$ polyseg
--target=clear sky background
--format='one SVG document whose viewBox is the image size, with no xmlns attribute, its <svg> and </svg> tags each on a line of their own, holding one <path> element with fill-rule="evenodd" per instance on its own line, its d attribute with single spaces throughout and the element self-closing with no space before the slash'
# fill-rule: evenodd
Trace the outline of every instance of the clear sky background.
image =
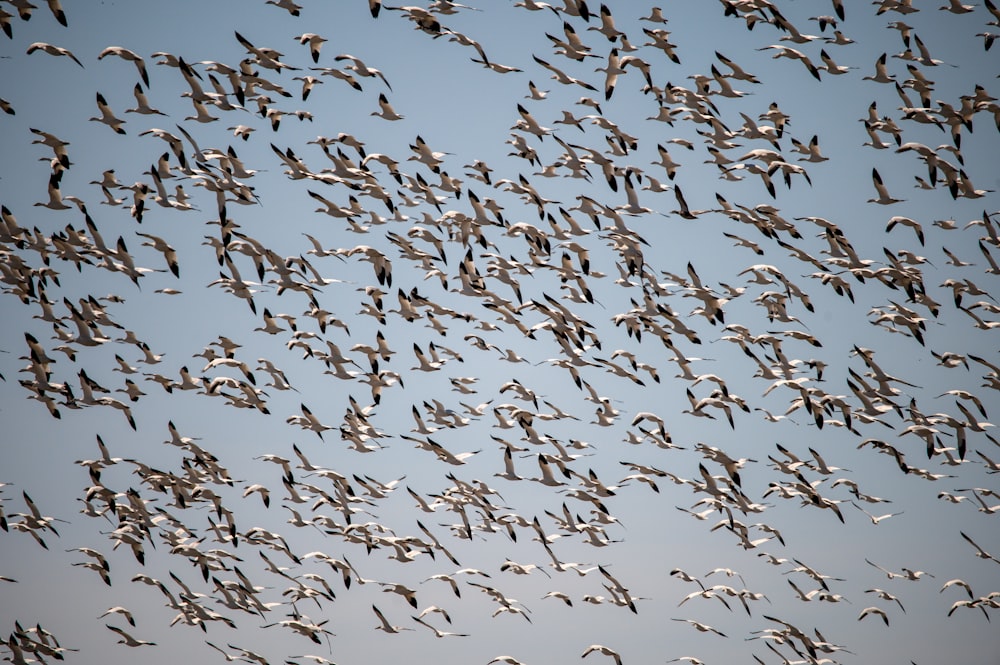
<svg viewBox="0 0 1000 665">
<path fill-rule="evenodd" d="M 660 663 L 689 656 L 705 662 L 986 663 L 1000 651 L 993 624 L 1000 581 L 999 557 L 997 409 L 997 262 L 998 47 L 984 48 L 999 17 L 982 3 L 961 14 L 917 1 L 912 14 L 849 1 L 841 19 L 830 2 L 664 3 L 659 24 L 644 4 L 608 2 L 617 35 L 603 35 L 599 3 L 588 3 L 589 19 L 529 3 L 383 8 L 376 19 L 365 2 L 303 2 L 299 17 L 267 2 L 65 3 L 66 26 L 41 2 L 26 21 L 11 3 L 0 3 L 9 32 L 0 41 L 0 190 L 0 264 L 0 506 L 7 525 L 0 538 L 0 654 L 18 663 L 13 644 L 58 640 L 66 662 L 219 662 L 256 653 L 271 663 L 338 662 L 486 663 L 503 654 L 528 664 L 577 662 L 593 643 L 615 650 L 624 663 Z M 231 363 L 208 364 L 204 351 L 225 338 L 237 344 Z M 393 353 L 373 370 L 360 346 L 380 337 Z M 630 65 L 607 94 L 604 75 L 613 51 Z M 96 561 L 78 548 L 92 548 L 106 557 L 110 584 L 81 563 Z M 251 285 L 254 309 L 219 282 L 237 277 Z M 364 246 L 391 261 L 391 281 L 381 284 Z M 149 84 L 130 61 L 101 52 L 114 45 L 143 57 Z M 123 123 L 120 134 L 98 120 L 98 93 Z M 729 135 L 725 169 L 712 163 L 713 133 Z M 321 436 L 294 423 L 304 406 L 328 429 Z M 376 372 L 398 374 L 376 402 L 369 384 Z M 315 552 L 353 564 L 349 589 L 340 575 Z M 558 52 L 574 32 L 586 53 L 578 62 Z M 136 84 L 161 115 L 133 113 Z M 771 57 L 794 47 L 818 67 L 818 81 L 798 59 Z M 177 253 L 177 277 L 149 236 L 160 238 Z M 897 203 L 875 204 L 874 168 Z M 612 603 L 613 578 L 634 600 L 635 611 Z M 743 462 L 737 485 L 712 449 Z M 411 618 L 432 605 L 426 623 L 464 636 L 440 637 Z M 35 129 L 68 143 L 60 163 Z M 467 568 L 488 574 L 454 574 L 460 597 L 435 576 Z M 353 361 L 334 377 L 329 343 Z M 155 646 L 126 647 L 107 623 Z M 539 59 L 593 88 L 558 82 Z M 315 644 L 289 621 L 329 630 Z M 325 38 L 316 63 L 299 35 Z M 788 119 L 780 138 L 766 115 L 772 106 Z M 98 436 L 109 453 L 94 479 L 83 461 L 101 459 Z M 795 151 L 816 136 L 823 162 Z M 335 218 L 311 192 L 355 213 Z M 81 63 L 31 47 L 35 42 L 68 50 Z M 704 299 L 722 299 L 720 316 L 698 313 Z M 418 136 L 441 163 L 416 161 Z M 240 100 L 228 75 L 246 61 Z M 236 408 L 245 392 L 259 392 L 260 408 Z M 954 139 L 950 126 L 965 97 L 968 112 Z M 438 458 L 427 440 L 462 458 L 455 465 Z M 382 96 L 402 119 L 376 118 Z M 888 83 L 869 80 L 884 53 Z M 416 590 L 415 609 L 387 583 Z M 772 195 L 758 172 L 775 162 Z M 140 216 L 129 187 L 148 189 Z M 400 633 L 381 632 L 373 604 Z M 680 166 L 669 178 L 658 145 Z M 144 561 L 117 538 L 137 537 Z M 46 208 L 53 183 L 65 209 Z M 419 368 L 433 343 L 441 363 Z M 191 96 L 216 120 L 199 122 Z M 547 457 L 554 478 L 545 484 L 539 455 Z M 825 71 L 821 51 L 847 71 Z M 739 81 L 725 58 L 756 78 Z M 910 60 L 897 21 L 909 24 Z M 506 449 L 519 480 L 504 477 Z M 319 80 L 305 100 L 300 77 Z M 223 212 L 211 187 L 227 186 Z M 284 373 L 286 386 L 265 369 L 265 360 Z M 184 164 L 162 136 L 178 138 Z M 278 153 L 305 164 L 296 175 Z M 518 614 L 476 585 L 494 588 Z M 311 306 L 330 313 L 321 329 Z M 145 393 L 130 401 L 126 379 Z M 98 184 L 111 169 L 120 186 Z M 694 215 L 680 215 L 679 191 Z M 489 165 L 489 183 L 472 165 Z"/>
</svg>

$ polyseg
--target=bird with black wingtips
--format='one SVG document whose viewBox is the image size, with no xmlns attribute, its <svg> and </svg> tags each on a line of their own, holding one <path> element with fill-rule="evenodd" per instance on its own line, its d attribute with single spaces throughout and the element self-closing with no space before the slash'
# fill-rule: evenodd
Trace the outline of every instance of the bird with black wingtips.
<svg viewBox="0 0 1000 665">
<path fill-rule="evenodd" d="M 37 51 L 43 52 L 53 56 L 59 56 L 68 57 L 82 68 L 84 67 L 83 63 L 68 49 L 44 42 L 35 42 L 30 44 L 26 52 L 29 55 Z"/>
<path fill-rule="evenodd" d="M 126 133 L 122 126 L 127 121 L 117 118 L 104 97 L 100 92 L 96 92 L 96 102 L 101 115 L 96 117 L 91 117 L 90 120 L 105 124 L 118 134 L 123 135 Z"/>
<path fill-rule="evenodd" d="M 122 638 L 117 642 L 120 644 L 124 644 L 129 647 L 155 646 L 156 642 L 149 641 L 138 639 L 134 637 L 122 629 L 118 627 L 108 624 L 105 626 L 110 630 L 118 634 Z"/>
<path fill-rule="evenodd" d="M 134 64 L 141 78 L 144 85 L 148 88 L 150 84 L 147 70 L 145 66 L 145 61 L 139 54 L 132 50 L 121 46 L 116 46 L 112 45 L 104 48 L 98 56 L 98 61 L 108 56 L 115 56 Z"/>
</svg>

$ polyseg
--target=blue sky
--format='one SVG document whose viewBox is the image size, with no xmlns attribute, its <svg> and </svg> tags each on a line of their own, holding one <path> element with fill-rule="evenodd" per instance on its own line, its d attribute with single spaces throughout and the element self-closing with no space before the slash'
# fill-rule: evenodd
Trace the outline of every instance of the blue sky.
<svg viewBox="0 0 1000 665">
<path fill-rule="evenodd" d="M 783 2 L 770 9 L 727 17 L 723 3 L 678 2 L 662 7 L 666 25 L 644 20 L 650 7 L 620 2 L 606 5 L 628 43 L 604 37 L 596 3 L 590 19 L 498 2 L 433 12 L 442 34 L 415 28 L 416 9 L 383 7 L 376 20 L 365 3 L 303 3 L 299 17 L 264 2 L 103 3 L 83 9 L 67 4 L 65 28 L 44 5 L 9 21 L 12 37 L 0 37 L 0 96 L 15 112 L 0 116 L 0 202 L 16 220 L 0 240 L 4 265 L 31 267 L 33 291 L 19 298 L 12 271 L 5 270 L 0 322 L 0 505 L 10 528 L 0 538 L 0 596 L 0 638 L 40 624 L 79 662 L 221 662 L 247 648 L 276 664 L 314 654 L 335 662 L 487 662 L 502 654 L 529 663 L 576 662 L 592 643 L 606 645 L 631 664 L 694 657 L 708 663 L 809 661 L 805 642 L 756 639 L 786 622 L 838 650 L 814 654 L 844 663 L 987 662 L 1000 645 L 989 629 L 990 605 L 951 608 L 969 595 L 948 580 L 962 579 L 977 599 L 996 591 L 1000 569 L 972 546 L 997 554 L 994 416 L 996 410 L 995 271 L 987 260 L 1000 252 L 982 219 L 997 214 L 996 52 L 977 34 L 997 29 L 985 5 L 960 15 L 926 4 L 909 15 L 851 3 L 837 28 L 854 43 L 835 45 L 813 16 L 835 13 L 831 3 Z M 231 177 L 253 189 L 241 204 L 230 192 L 224 216 L 237 224 L 224 266 L 215 259 L 222 214 L 208 185 L 222 181 L 227 153 L 249 172 Z M 983 88 L 957 152 L 949 131 L 918 121 L 920 77 L 930 82 L 928 117 L 939 119 Z M 929 169 L 910 143 L 924 145 L 963 172 L 983 196 L 952 195 L 940 170 L 933 190 L 915 186 Z M 49 358 L 60 419 L 32 398 L 29 334 Z M 377 369 L 399 375 L 375 404 L 364 350 L 381 335 L 393 353 Z M 148 510 L 143 564 L 113 534 L 129 523 L 130 497 Z M 281 53 L 246 66 L 261 80 L 240 107 L 225 71 L 252 57 L 251 46 Z M 142 56 L 150 82 L 140 87 L 161 116 L 129 112 L 140 77 L 133 63 L 101 52 L 113 45 Z M 181 58 L 200 79 L 214 121 L 193 121 L 192 87 L 169 57 Z M 799 61 L 771 56 L 793 47 L 821 66 L 821 50 L 849 72 L 815 79 Z M 649 64 L 651 87 L 639 67 L 626 67 L 608 99 L 603 85 L 611 51 Z M 91 296 L 105 308 L 92 346 L 71 318 Z M 118 268 L 125 253 L 101 252 L 81 210 L 81 201 L 107 248 L 121 240 L 144 274 L 134 280 Z M 672 571 L 761 596 L 759 600 L 686 596 L 703 588 Z M 136 428 L 109 404 L 85 404 L 82 373 L 130 409 Z M 711 118 L 732 133 L 726 172 L 710 162 Z M 152 171 L 162 157 L 169 201 L 180 184 L 192 209 L 158 205 Z M 109 168 L 123 186 L 149 186 L 141 220 L 129 212 L 133 193 L 95 184 Z M 774 105 L 789 121 L 772 143 L 747 129 Z M 262 391 L 263 409 L 237 408 L 204 387 L 221 377 L 223 394 Z M 752 150 L 774 150 L 792 170 L 787 187 L 776 166 L 773 197 L 754 170 L 777 157 Z M 904 21 L 938 64 L 906 60 L 897 21 Z M 220 589 L 236 585 L 250 579 L 261 612 L 239 610 Z M 161 580 L 177 604 L 210 612 L 202 630 L 136 574 Z M 932 427 L 937 447 L 956 448 L 956 427 L 964 428 L 968 452 L 927 455 L 921 427 Z M 796 402 L 802 386 L 829 407 L 822 429 Z M 24 492 L 55 529 L 38 532 L 47 549 L 17 526 L 33 521 Z M 635 613 L 613 604 L 599 565 L 635 598 Z M 869 114 L 900 127 L 899 145 L 886 129 L 876 150 L 864 126 Z M 238 344 L 232 361 L 207 365 L 203 351 L 224 337 Z M 871 441 L 884 441 L 937 480 L 906 473 Z M 760 81 L 724 80 L 738 93 L 726 97 L 711 71 L 729 76 L 726 57 Z M 254 308 L 221 287 L 235 269 L 254 291 Z M 56 163 L 34 128 L 68 142 L 69 167 Z M 95 482 L 78 461 L 99 458 L 98 436 L 114 459 Z M 348 587 L 310 551 L 351 562 L 355 571 Z M 570 31 L 591 50 L 579 63 L 555 51 Z M 330 343 L 352 360 L 341 379 L 320 359 Z M 107 557 L 111 585 L 84 565 L 83 546 Z M 61 240 L 82 231 L 88 264 L 74 265 Z M 96 120 L 98 93 L 124 123 L 122 135 Z M 80 512 L 106 486 L 120 514 Z M 713 448 L 744 462 L 738 486 L 710 453 Z M 433 604 L 448 611 L 424 616 L 437 629 L 470 635 L 439 638 L 411 617 Z M 864 423 L 860 381 L 872 386 L 880 421 Z M 237 539 L 218 537 L 215 498 L 233 517 Z M 286 622 L 314 623 L 334 634 L 315 645 Z M 393 283 L 380 283 L 364 248 L 389 258 Z M 539 454 L 574 471 L 545 485 Z M 383 74 L 345 82 L 351 55 Z M 328 428 L 321 437 L 293 423 L 304 407 Z M 696 312 L 706 294 L 727 298 L 717 319 Z M 826 161 L 806 162 L 793 146 L 815 138 Z M 296 588 L 323 589 L 320 575 L 337 597 L 292 600 Z M 651 44 L 653 30 L 667 30 L 679 63 Z M 185 366 L 197 388 L 164 391 L 153 375 L 178 383 Z M 874 204 L 873 168 L 898 204 Z M 456 574 L 461 598 L 434 575 L 479 569 L 491 577 Z M 873 565 L 931 573 L 919 580 L 892 579 Z M 654 492 L 626 463 L 661 469 Z M 353 427 L 365 432 L 371 452 L 360 452 L 341 434 Z M 512 613 L 469 581 L 497 588 L 522 614 Z M 414 160 L 418 139 L 440 155 L 437 167 Z M 800 498 L 809 484 L 845 518 Z M 295 178 L 278 153 L 300 157 L 311 175 Z M 716 476 L 723 508 L 712 509 L 703 473 Z M 105 623 L 157 645 L 128 648 Z M 560 84 L 538 59 L 595 88 Z M 187 166 L 150 129 L 179 137 Z M 149 234 L 176 250 L 179 276 L 169 266 Z M 280 533 L 296 561 L 253 534 Z M 29 47 L 38 42 L 68 49 L 82 64 Z M 587 568 L 558 570 L 531 523 L 535 517 L 557 561 Z M 427 439 L 464 458 L 458 466 L 438 460 Z M 797 566 L 832 576 L 825 602 L 816 582 Z M 897 85 L 871 81 L 881 54 Z M 66 209 L 46 209 L 53 172 Z M 334 218 L 312 193 L 360 214 Z M 300 34 L 326 38 L 315 64 Z M 416 589 L 416 610 L 382 582 Z M 477 214 L 473 200 L 502 207 L 502 220 Z M 268 454 L 291 461 L 290 491 Z M 673 180 L 660 164 L 659 145 L 680 165 Z M 460 489 L 481 482 L 497 492 L 475 500 Z M 229 476 L 208 474 L 197 455 L 211 455 Z M 308 314 L 311 299 L 332 318 L 324 329 Z M 210 554 L 209 575 L 191 561 L 192 547 Z M 382 95 L 402 120 L 375 118 Z M 104 611 L 118 605 L 131 610 L 136 627 Z M 959 308 L 948 280 L 969 280 Z M 291 390 L 272 380 L 262 358 L 284 373 Z M 163 358 L 151 365 L 126 331 Z M 373 604 L 401 633 L 381 633 Z M 853 302 L 820 278 L 846 280 Z M 589 177 L 569 177 L 572 150 Z M 322 80 L 303 101 L 300 76 Z M 172 446 L 168 422 L 194 445 Z M 571 361 L 592 392 L 577 386 L 564 363 Z M 161 479 L 189 486 L 182 503 Z M 595 479 L 613 492 L 594 507 Z M 479 160 L 493 170 L 488 184 L 470 166 Z M 502 477 L 508 446 L 518 480 Z M 645 321 L 640 340 L 626 332 L 628 320 Z M 279 288 L 283 268 L 295 281 L 310 288 Z M 920 317 L 922 344 L 902 321 Z M 252 255 L 269 249 L 261 279 Z M 809 449 L 840 470 L 824 474 Z M 811 37 L 794 44 L 782 22 Z M 433 343 L 441 359 L 418 370 Z M 146 394 L 129 402 L 126 377 Z M 371 481 L 399 481 L 378 497 Z M 677 215 L 679 189 L 694 217 Z M 338 502 L 358 508 L 348 527 Z M 485 68 L 472 41 L 502 70 Z M 398 162 L 399 183 L 377 154 Z M 255 484 L 270 488 L 269 506 L 252 490 Z M 432 546 L 422 524 L 459 563 Z M 276 130 L 260 107 L 282 113 Z M 586 200 L 609 210 L 591 220 Z M 653 439 L 660 418 L 671 443 Z M 507 561 L 539 568 L 518 576 Z M 542 129 L 526 132 L 521 108 Z M 699 633 L 689 618 L 726 634 Z M 254 129 L 246 141 L 233 134 L 239 124 Z M 613 188 L 601 172 L 604 160 L 614 169 Z M 572 325 L 558 323 L 560 307 L 576 318 Z M 303 467 L 296 449 L 328 477 Z M 740 511 L 740 493 L 761 512 Z M 372 289 L 384 292 L 380 322 Z M 571 236 L 565 214 L 587 233 Z M 265 309 L 282 330 L 267 333 Z M 439 506 L 424 513 L 412 495 Z M 628 269 L 638 249 L 645 269 Z M 521 195 L 526 182 L 543 204 Z M 785 301 L 787 318 L 766 304 Z M 589 250 L 588 272 L 575 252 Z M 847 242 L 860 263 L 845 262 Z M 125 376 L 115 356 L 137 370 Z"/>
</svg>

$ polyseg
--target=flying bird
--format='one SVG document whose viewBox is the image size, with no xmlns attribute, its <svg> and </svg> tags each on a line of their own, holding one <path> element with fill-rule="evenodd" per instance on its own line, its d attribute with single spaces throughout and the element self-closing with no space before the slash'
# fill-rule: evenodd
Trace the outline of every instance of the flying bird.
<svg viewBox="0 0 1000 665">
<path fill-rule="evenodd" d="M 43 42 L 35 42 L 30 44 L 26 52 L 29 55 L 37 51 L 41 51 L 50 55 L 68 57 L 82 68 L 84 67 L 83 63 L 68 49 L 47 43 Z"/>
<path fill-rule="evenodd" d="M 149 78 L 144 59 L 139 54 L 132 50 L 119 46 L 109 46 L 104 48 L 98 56 L 98 61 L 108 56 L 115 56 L 134 64 L 145 86 L 149 87 Z"/>
<path fill-rule="evenodd" d="M 872 168 L 872 179 L 878 198 L 867 199 L 869 203 L 876 203 L 882 205 L 888 205 L 901 202 L 904 199 L 898 199 L 890 196 L 877 169 Z"/>
<path fill-rule="evenodd" d="M 124 644 L 129 647 L 156 646 L 155 642 L 148 641 L 137 639 L 132 636 L 120 628 L 106 623 L 106 627 L 110 630 L 118 634 L 122 638 L 117 642 L 120 644 Z"/>
</svg>

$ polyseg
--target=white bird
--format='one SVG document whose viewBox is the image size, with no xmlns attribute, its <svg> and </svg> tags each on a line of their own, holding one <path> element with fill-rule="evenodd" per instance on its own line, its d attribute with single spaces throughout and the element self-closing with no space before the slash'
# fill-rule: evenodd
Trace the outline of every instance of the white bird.
<svg viewBox="0 0 1000 665">
<path fill-rule="evenodd" d="M 622 659 L 618 652 L 606 646 L 598 644 L 592 644 L 586 648 L 581 657 L 582 658 L 587 656 L 591 653 L 596 652 L 612 657 L 617 665 L 622 665 Z"/>
<path fill-rule="evenodd" d="M 916 235 L 921 245 L 924 245 L 924 235 L 922 227 L 920 223 L 910 218 L 903 216 L 892 216 L 886 226 L 886 232 L 891 231 L 897 224 L 911 228 Z"/>
<path fill-rule="evenodd" d="M 546 135 L 550 134 L 552 130 L 550 128 L 542 127 L 537 121 L 521 104 L 517 104 L 517 110 L 522 119 L 512 129 L 517 128 L 537 136 L 541 139 Z"/>
<path fill-rule="evenodd" d="M 116 606 L 108 609 L 101 615 L 97 618 L 102 618 L 110 614 L 114 614 L 116 613 L 122 615 L 130 625 L 134 626 L 136 625 L 132 614 L 127 608 L 120 606 Z"/>
<path fill-rule="evenodd" d="M 138 71 L 143 82 L 148 88 L 149 80 L 144 60 L 141 56 L 134 51 L 120 46 L 108 46 L 102 50 L 98 56 L 98 60 L 102 60 L 106 56 L 112 55 L 133 63 Z"/>
<path fill-rule="evenodd" d="M 872 178 L 874 186 L 878 195 L 878 198 L 867 199 L 869 203 L 876 203 L 882 205 L 888 205 L 904 201 L 890 196 L 887 189 L 883 183 L 882 179 L 877 169 L 873 167 L 872 172 Z"/>
<path fill-rule="evenodd" d="M 996 563 L 1000 563 L 998 559 L 986 551 L 977 544 L 968 536 L 964 532 L 960 531 L 960 535 L 971 545 L 975 548 L 977 557 L 994 561 Z"/>
<path fill-rule="evenodd" d="M 99 117 L 91 117 L 90 120 L 100 122 L 107 125 L 114 131 L 119 134 L 124 134 L 126 133 L 122 126 L 126 121 L 116 117 L 101 93 L 97 91 L 96 96 L 97 107 L 101 114 Z"/>
<path fill-rule="evenodd" d="M 889 626 L 889 620 L 885 611 L 880 608 L 872 606 L 863 609 L 859 615 L 857 620 L 859 621 L 863 620 L 867 616 L 872 615 L 876 615 L 881 617 L 886 626 Z"/>
<path fill-rule="evenodd" d="M 265 4 L 269 4 L 288 11 L 290 15 L 297 17 L 300 16 L 302 6 L 290 0 L 266 0 Z"/>
<path fill-rule="evenodd" d="M 322 44 L 328 40 L 317 34 L 313 33 L 304 33 L 295 37 L 302 45 L 308 44 L 310 49 L 311 56 L 314 63 L 318 63 Z"/>
<path fill-rule="evenodd" d="M 373 603 L 372 608 L 381 623 L 374 628 L 381 630 L 387 633 L 392 634 L 398 633 L 404 630 L 414 630 L 411 628 L 391 625 L 379 609 Z"/>
<path fill-rule="evenodd" d="M 963 4 L 958 0 L 948 0 L 948 4 L 939 7 L 938 9 L 941 10 L 947 11 L 954 14 L 962 14 L 972 12 L 975 10 L 975 5 L 969 5 Z"/>
<path fill-rule="evenodd" d="M 380 92 L 379 99 L 379 104 L 380 110 L 371 113 L 371 115 L 383 118 L 383 119 L 391 121 L 401 120 L 405 117 L 395 112 L 395 111 L 384 94 Z"/>
<path fill-rule="evenodd" d="M 854 506 L 866 514 L 870 519 L 874 525 L 880 524 L 880 522 L 889 518 L 903 514 L 904 511 L 876 516 L 870 513 L 856 503 L 852 501 L 851 502 Z"/>
<path fill-rule="evenodd" d="M 48 208 L 52 210 L 64 210 L 72 208 L 65 203 L 60 186 L 62 175 L 62 171 L 53 171 L 49 179 L 47 188 L 48 200 L 44 202 L 37 202 L 33 205 Z"/>
<path fill-rule="evenodd" d="M 713 627 L 709 625 L 701 623 L 697 621 L 689 619 L 684 619 L 672 618 L 673 621 L 685 622 L 691 625 L 700 632 L 711 632 L 726 638 L 726 635 Z"/>
<path fill-rule="evenodd" d="M 820 55 L 821 59 L 826 66 L 826 71 L 832 75 L 841 75 L 846 74 L 851 70 L 856 68 L 852 67 L 839 65 L 829 56 L 825 50 L 821 50 Z"/>
<path fill-rule="evenodd" d="M 880 83 L 891 83 L 895 81 L 895 75 L 889 75 L 886 66 L 887 53 L 883 53 L 876 62 L 875 67 L 875 72 L 874 76 L 867 76 L 863 77 L 863 80 L 871 80 Z"/>
<path fill-rule="evenodd" d="M 418 616 L 412 616 L 411 618 L 418 623 L 432 630 L 437 638 L 452 636 L 465 637 L 470 636 L 469 634 L 443 631 L 425 621 Z"/>
<path fill-rule="evenodd" d="M 156 645 L 155 642 L 140 640 L 135 638 L 120 628 L 106 623 L 107 628 L 118 634 L 123 638 L 118 641 L 119 644 L 124 644 L 130 647 L 151 646 Z"/>
<path fill-rule="evenodd" d="M 142 86 L 137 82 L 133 89 L 133 95 L 136 100 L 136 105 L 134 108 L 126 109 L 125 113 L 136 113 L 146 115 L 166 115 L 165 113 L 151 106 L 148 99 L 143 91 Z"/>
<path fill-rule="evenodd" d="M 582 80 L 574 78 L 570 76 L 560 69 L 533 55 L 533 60 L 553 73 L 551 78 L 562 84 L 567 85 L 575 84 L 593 91 L 597 90 L 594 86 Z"/>
<path fill-rule="evenodd" d="M 822 162 L 829 159 L 821 154 L 818 143 L 818 138 L 815 134 L 806 146 L 793 137 L 791 140 L 797 152 L 807 156 L 798 159 L 799 161 L 816 162 Z"/>
<path fill-rule="evenodd" d="M 346 68 L 363 77 L 379 77 L 391 92 L 391 86 L 383 74 L 380 70 L 368 67 L 361 59 L 349 54 L 341 54 L 335 57 L 336 61 L 350 60 L 352 64 Z"/>
<path fill-rule="evenodd" d="M 721 63 L 733 71 L 727 77 L 752 83 L 760 83 L 759 79 L 755 76 L 744 71 L 742 67 L 716 50 L 715 54 Z"/>
<path fill-rule="evenodd" d="M 865 561 L 870 565 L 880 570 L 886 574 L 889 579 L 900 578 L 915 581 L 924 575 L 930 577 L 934 576 L 923 571 L 915 571 L 905 567 L 901 568 L 902 572 L 898 573 L 888 570 L 879 565 L 872 562 L 866 558 Z"/>
<path fill-rule="evenodd" d="M 141 245 L 150 247 L 163 254 L 169 269 L 175 277 L 179 277 L 179 268 L 176 250 L 160 237 L 145 233 L 139 232 L 135 234 L 149 239 Z"/>
<path fill-rule="evenodd" d="M 660 23 L 665 24 L 669 22 L 663 15 L 662 8 L 656 6 L 651 7 L 649 15 L 641 18 L 639 20 L 647 21 L 655 23 Z"/>
<path fill-rule="evenodd" d="M 82 67 L 85 67 L 76 56 L 68 49 L 43 42 L 35 42 L 30 44 L 26 52 L 29 55 L 37 51 L 41 51 L 54 56 L 63 56 L 68 57 Z"/>
<path fill-rule="evenodd" d="M 818 68 L 814 65 L 809 57 L 801 51 L 793 48 L 777 44 L 773 44 L 756 50 L 764 50 L 773 49 L 778 52 L 771 58 L 777 59 L 782 57 L 800 61 L 814 78 L 821 80 Z"/>
<path fill-rule="evenodd" d="M 500 566 L 500 571 L 508 571 L 508 570 L 520 575 L 528 575 L 534 570 L 538 570 L 548 577 L 552 577 L 546 571 L 535 564 L 520 564 L 508 559 Z"/>
<path fill-rule="evenodd" d="M 885 600 L 894 601 L 900 606 L 901 610 L 905 613 L 905 609 L 898 597 L 887 591 L 879 588 L 866 589 L 866 593 L 874 593 L 880 598 Z"/>
<path fill-rule="evenodd" d="M 302 416 L 294 415 L 287 418 L 288 424 L 297 424 L 303 428 L 313 431 L 322 439 L 322 432 L 332 429 L 332 426 L 323 425 L 304 404 L 300 404 Z"/>
<path fill-rule="evenodd" d="M 944 583 L 939 592 L 940 593 L 952 586 L 958 586 L 964 589 L 967 593 L 970 599 L 974 598 L 974 597 L 970 584 L 959 578 L 955 578 Z"/>
</svg>

